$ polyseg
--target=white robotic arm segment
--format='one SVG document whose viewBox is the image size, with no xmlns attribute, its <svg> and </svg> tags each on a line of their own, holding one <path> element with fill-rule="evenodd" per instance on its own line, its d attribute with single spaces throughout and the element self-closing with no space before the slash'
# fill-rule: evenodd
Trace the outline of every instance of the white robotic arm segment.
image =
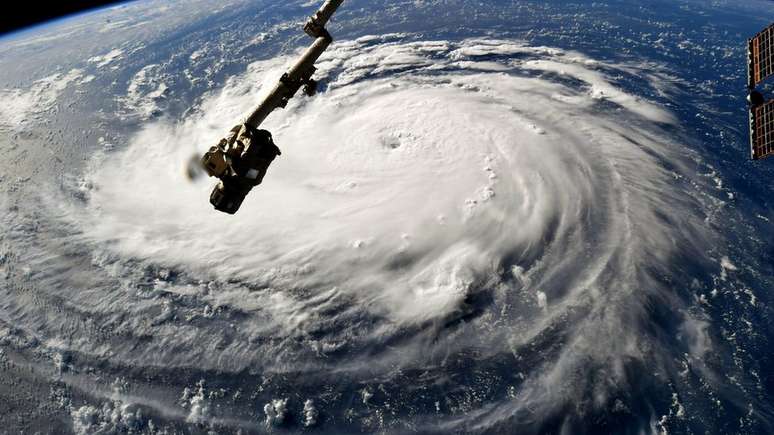
<svg viewBox="0 0 774 435">
<path fill-rule="evenodd" d="M 312 15 L 304 27 L 304 31 L 311 37 L 316 38 L 323 36 L 323 32 L 327 34 L 325 30 L 327 23 L 338 8 L 343 2 L 343 0 L 327 0 L 316 13 Z"/>
<path fill-rule="evenodd" d="M 272 91 L 264 100 L 247 118 L 245 123 L 258 128 L 269 115 L 278 108 L 284 108 L 303 85 L 307 94 L 311 96 L 316 92 L 316 82 L 311 78 L 316 70 L 314 64 L 333 41 L 325 30 L 326 36 L 318 37 L 315 41 L 289 70 L 285 73 Z"/>
</svg>

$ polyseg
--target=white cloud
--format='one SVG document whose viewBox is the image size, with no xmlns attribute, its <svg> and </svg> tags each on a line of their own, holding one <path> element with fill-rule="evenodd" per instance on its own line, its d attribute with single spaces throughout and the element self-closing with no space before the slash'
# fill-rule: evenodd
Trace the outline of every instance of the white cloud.
<svg viewBox="0 0 774 435">
<path fill-rule="evenodd" d="M 156 64 L 152 64 L 146 66 L 136 73 L 130 81 L 127 90 L 126 96 L 119 98 L 120 101 L 129 115 L 134 116 L 147 120 L 161 113 L 166 101 L 167 96 L 169 89 L 165 81 L 165 76 L 161 75 L 161 66 Z"/>
<path fill-rule="evenodd" d="M 304 415 L 303 423 L 305 427 L 312 427 L 316 425 L 318 421 L 319 413 L 312 399 L 309 399 L 305 401 L 303 409 L 303 417 Z"/>
<path fill-rule="evenodd" d="M 124 52 L 120 49 L 114 49 L 109 52 L 101 56 L 97 56 L 93 57 L 88 60 L 89 63 L 94 63 L 99 68 L 106 66 L 121 58 Z"/>
<path fill-rule="evenodd" d="M 73 69 L 65 73 L 56 73 L 41 79 L 34 81 L 30 87 L 19 89 L 0 89 L 0 128 L 15 130 L 20 130 L 41 121 L 44 115 L 48 113 L 57 106 L 59 96 L 72 84 L 82 84 L 93 80 L 93 76 L 84 76 L 83 71 L 79 69 Z"/>
<path fill-rule="evenodd" d="M 266 417 L 265 424 L 270 427 L 282 425 L 284 423 L 287 411 L 288 398 L 283 399 L 275 399 L 265 405 L 263 409 Z"/>
</svg>

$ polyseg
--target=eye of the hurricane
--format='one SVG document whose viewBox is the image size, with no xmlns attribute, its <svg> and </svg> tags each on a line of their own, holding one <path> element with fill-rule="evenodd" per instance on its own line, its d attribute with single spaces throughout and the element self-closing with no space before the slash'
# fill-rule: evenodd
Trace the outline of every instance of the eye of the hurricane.
<svg viewBox="0 0 774 435">
<path fill-rule="evenodd" d="M 202 102 L 197 115 L 178 124 L 159 119 L 134 136 L 125 152 L 97 162 L 89 175 L 89 202 L 63 206 L 63 217 L 79 229 L 78 241 L 94 248 L 96 262 L 128 282 L 126 288 L 110 290 L 110 313 L 135 317 L 141 347 L 131 337 L 110 352 L 116 360 L 165 367 L 197 363 L 198 368 L 238 372 L 249 369 L 302 373 L 309 385 L 343 373 L 363 382 L 390 377 L 402 369 L 431 370 L 437 364 L 454 364 L 448 355 L 484 360 L 510 354 L 523 364 L 514 371 L 524 406 L 550 406 L 591 388 L 571 373 L 583 364 L 598 367 L 638 359 L 652 338 L 636 328 L 651 299 L 666 291 L 656 274 L 670 268 L 669 261 L 689 228 L 701 228 L 702 216 L 694 198 L 681 188 L 683 158 L 661 129 L 673 123 L 672 116 L 657 105 L 624 92 L 613 79 L 637 67 L 598 63 L 577 54 L 505 40 L 412 42 L 410 35 L 335 43 L 317 66 L 322 89 L 314 99 L 298 98 L 263 124 L 282 151 L 259 189 L 250 194 L 235 217 L 214 213 L 205 200 L 212 186 L 208 180 L 185 175 L 179 165 L 207 148 L 192 149 L 190 144 L 209 145 L 221 132 L 213 126 L 228 125 L 255 103 L 264 83 L 271 84 L 287 65 L 288 57 L 260 62 Z M 164 298 L 164 309 L 147 309 L 147 300 L 164 296 L 126 291 L 149 277 L 115 265 L 144 264 L 144 271 L 172 270 L 174 278 L 150 278 L 152 288 L 181 297 Z M 546 349 L 540 362 L 522 358 L 527 349 Z M 85 355 L 99 350 L 87 338 L 79 346 Z M 693 238 L 690 249 L 702 246 L 704 238 Z M 550 384 L 562 377 L 562 389 Z"/>
</svg>

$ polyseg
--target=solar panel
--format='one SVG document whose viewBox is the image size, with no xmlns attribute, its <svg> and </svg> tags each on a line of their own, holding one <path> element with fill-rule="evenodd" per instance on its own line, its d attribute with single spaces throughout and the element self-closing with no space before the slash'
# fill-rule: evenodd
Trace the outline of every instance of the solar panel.
<svg viewBox="0 0 774 435">
<path fill-rule="evenodd" d="M 774 99 L 761 105 L 752 107 L 750 111 L 750 125 L 751 151 L 752 159 L 756 160 L 764 158 L 774 154 Z"/>
<path fill-rule="evenodd" d="M 758 84 L 774 73 L 774 24 L 772 24 L 749 40 L 748 54 L 749 72 L 748 87 L 752 89 Z"/>
</svg>

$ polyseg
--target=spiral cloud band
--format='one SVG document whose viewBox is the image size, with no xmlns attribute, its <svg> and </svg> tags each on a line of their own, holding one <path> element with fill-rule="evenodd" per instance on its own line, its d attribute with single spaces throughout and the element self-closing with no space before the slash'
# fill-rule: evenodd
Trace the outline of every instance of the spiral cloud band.
<svg viewBox="0 0 774 435">
<path fill-rule="evenodd" d="M 624 392 L 666 386 L 668 397 L 680 390 L 678 364 L 666 345 L 698 360 L 712 345 L 701 319 L 690 316 L 679 287 L 691 279 L 684 267 L 715 237 L 702 226 L 707 212 L 699 192 L 702 181 L 690 177 L 691 158 L 679 140 L 675 118 L 661 106 L 624 90 L 619 82 L 636 77 L 653 77 L 637 66 L 597 62 L 580 54 L 508 40 L 421 41 L 410 35 L 390 35 L 337 43 L 318 66 L 323 89 L 315 98 L 300 97 L 266 123 L 283 153 L 235 218 L 213 212 L 207 200 L 212 180 L 186 181 L 184 163 L 210 146 L 256 103 L 256 96 L 281 75 L 292 56 L 257 62 L 217 91 L 205 96 L 195 112 L 182 122 L 152 121 L 124 149 L 95 157 L 83 180 L 64 187 L 70 198 L 49 201 L 64 243 L 86 252 L 99 276 L 78 277 L 101 287 L 96 291 L 61 290 L 75 312 L 77 330 L 92 316 L 109 322 L 121 341 L 83 333 L 77 339 L 60 332 L 51 308 L 26 313 L 18 322 L 46 336 L 62 336 L 56 346 L 86 358 L 133 366 L 293 377 L 298 394 L 322 407 L 338 408 L 348 395 L 336 378 L 359 387 L 351 413 L 360 428 L 389 427 L 389 411 L 416 418 L 415 427 L 434 423 L 481 430 L 509 423 L 537 430 L 550 418 L 567 419 L 620 403 L 624 409 L 648 408 Z M 200 401 L 186 409 L 187 418 L 226 422 L 243 418 L 220 414 Z M 685 338 L 676 342 L 655 325 L 675 324 Z M 423 391 L 439 392 L 448 399 L 426 403 Z M 289 411 L 267 404 L 273 422 Z M 279 379 L 263 391 L 285 396 Z M 648 367 L 646 380 L 632 378 L 634 367 Z M 399 390 L 406 378 L 415 380 L 416 391 Z M 667 84 L 644 81 L 639 85 L 662 90 Z M 54 261 L 39 254 L 32 263 Z M 660 414 L 643 424 L 659 425 Z"/>
</svg>

